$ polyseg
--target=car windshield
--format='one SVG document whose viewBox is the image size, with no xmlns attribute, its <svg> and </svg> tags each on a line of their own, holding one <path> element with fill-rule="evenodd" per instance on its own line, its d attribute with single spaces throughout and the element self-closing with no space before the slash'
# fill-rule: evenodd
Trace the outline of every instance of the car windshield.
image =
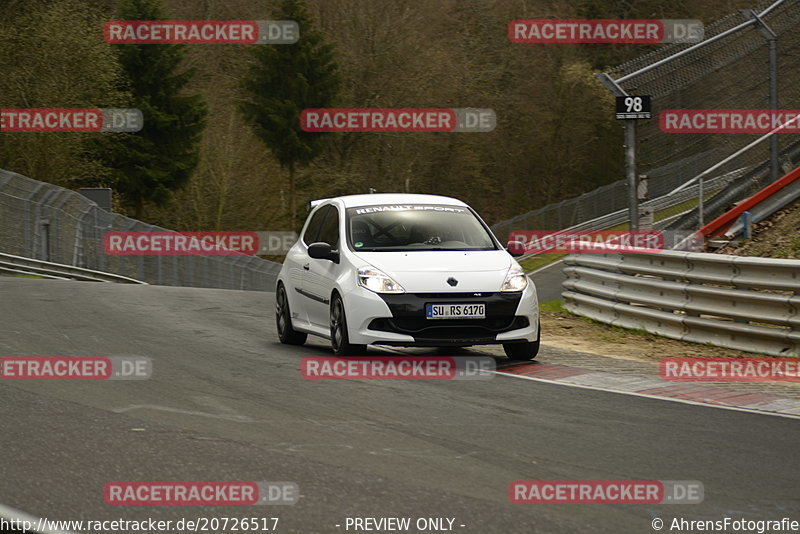
<svg viewBox="0 0 800 534">
<path fill-rule="evenodd" d="M 348 242 L 354 251 L 408 251 L 431 250 L 496 250 L 497 246 L 488 231 L 471 210 L 462 206 L 454 206 L 419 204 L 404 204 L 400 205 L 381 205 L 352 208 L 347 210 Z"/>
</svg>

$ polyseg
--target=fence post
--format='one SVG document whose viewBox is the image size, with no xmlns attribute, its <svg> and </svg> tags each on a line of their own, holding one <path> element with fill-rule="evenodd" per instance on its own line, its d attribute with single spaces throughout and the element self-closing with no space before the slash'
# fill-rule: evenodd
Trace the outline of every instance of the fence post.
<svg viewBox="0 0 800 534">
<path fill-rule="evenodd" d="M 704 176 L 701 175 L 698 184 L 698 228 L 702 228 L 704 225 Z"/>
<path fill-rule="evenodd" d="M 41 228 L 42 232 L 41 245 L 41 258 L 45 261 L 50 261 L 50 218 L 44 218 L 39 220 L 39 224 Z M 35 253 L 33 257 L 39 257 Z"/>
<path fill-rule="evenodd" d="M 749 8 L 744 13 L 756 22 L 756 26 L 768 42 L 769 52 L 768 58 L 769 82 L 769 108 L 774 111 L 778 109 L 778 74 L 777 35 L 756 12 Z M 777 135 L 772 135 L 770 139 L 770 181 L 775 182 L 780 178 L 778 153 L 779 148 Z"/>
<path fill-rule="evenodd" d="M 778 109 L 778 71 L 777 38 L 773 32 L 773 36 L 768 40 L 769 44 L 769 71 L 770 99 L 770 107 L 773 111 Z M 780 178 L 779 165 L 779 152 L 778 135 L 772 135 L 770 142 L 770 157 L 771 181 L 774 182 Z"/>
<path fill-rule="evenodd" d="M 628 192 L 629 228 L 630 231 L 639 231 L 637 187 L 636 150 L 636 120 L 625 120 L 625 161 Z"/>
<path fill-rule="evenodd" d="M 628 192 L 629 230 L 639 230 L 638 217 L 637 179 L 636 160 L 636 120 L 625 120 L 625 144 L 625 163 Z M 629 96 L 627 92 L 619 85 L 619 81 L 615 81 L 606 73 L 599 73 L 595 75 L 600 82 L 614 95 L 618 97 Z"/>
</svg>

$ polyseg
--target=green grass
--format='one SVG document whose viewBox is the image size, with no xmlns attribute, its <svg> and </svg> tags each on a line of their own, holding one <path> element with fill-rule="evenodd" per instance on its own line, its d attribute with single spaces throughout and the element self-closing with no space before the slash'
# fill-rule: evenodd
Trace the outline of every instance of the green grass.
<svg viewBox="0 0 800 534">
<path fill-rule="evenodd" d="M 539 303 L 539 310 L 543 312 L 562 313 L 568 313 L 564 307 L 564 302 L 560 300 L 552 300 Z"/>
<path fill-rule="evenodd" d="M 43 276 L 24 274 L 14 274 L 11 276 L 19 278 L 21 278 L 43 279 Z"/>
<path fill-rule="evenodd" d="M 675 215 L 696 207 L 699 203 L 697 198 L 695 197 L 681 203 L 655 212 L 653 218 L 655 223 Z M 626 222 L 618 225 L 608 229 L 610 230 L 625 230 L 629 228 L 629 223 Z M 717 193 L 714 191 L 710 193 L 707 193 L 704 198 L 707 200 Z"/>
<path fill-rule="evenodd" d="M 654 222 L 662 220 L 679 213 L 695 208 L 699 203 L 697 198 L 693 196 L 693 198 L 663 210 L 657 211 L 654 215 Z M 705 200 L 707 200 L 717 193 L 715 191 L 705 195 Z"/>
<path fill-rule="evenodd" d="M 531 272 L 547 265 L 560 259 L 566 255 L 560 254 L 540 254 L 526 259 L 520 262 L 520 266 L 527 272 Z"/>
</svg>

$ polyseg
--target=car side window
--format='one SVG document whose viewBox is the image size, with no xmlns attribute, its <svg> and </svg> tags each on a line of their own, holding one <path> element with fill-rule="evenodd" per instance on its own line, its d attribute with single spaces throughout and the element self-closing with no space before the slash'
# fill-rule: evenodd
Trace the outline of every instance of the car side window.
<svg viewBox="0 0 800 534">
<path fill-rule="evenodd" d="M 318 210 L 312 217 L 307 226 L 302 239 L 305 244 L 308 245 L 318 241 L 317 236 L 324 219 L 328 211 L 328 205 Z"/>
<path fill-rule="evenodd" d="M 316 241 L 328 243 L 334 248 L 338 248 L 339 240 L 339 216 L 337 208 L 334 206 L 328 206 L 329 211 L 323 223 Z"/>
</svg>

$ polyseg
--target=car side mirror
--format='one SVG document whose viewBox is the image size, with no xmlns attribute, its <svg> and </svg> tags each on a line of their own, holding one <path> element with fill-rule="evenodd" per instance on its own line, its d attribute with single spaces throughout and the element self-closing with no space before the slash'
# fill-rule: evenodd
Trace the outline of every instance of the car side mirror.
<svg viewBox="0 0 800 534">
<path fill-rule="evenodd" d="M 515 240 L 513 240 L 508 242 L 507 246 L 507 250 L 509 254 L 513 257 L 518 257 L 524 255 L 526 251 L 524 244 Z"/>
<path fill-rule="evenodd" d="M 308 253 L 311 258 L 328 260 L 338 264 L 340 258 L 338 250 L 334 250 L 330 244 L 322 242 L 316 242 L 308 246 Z"/>
</svg>

